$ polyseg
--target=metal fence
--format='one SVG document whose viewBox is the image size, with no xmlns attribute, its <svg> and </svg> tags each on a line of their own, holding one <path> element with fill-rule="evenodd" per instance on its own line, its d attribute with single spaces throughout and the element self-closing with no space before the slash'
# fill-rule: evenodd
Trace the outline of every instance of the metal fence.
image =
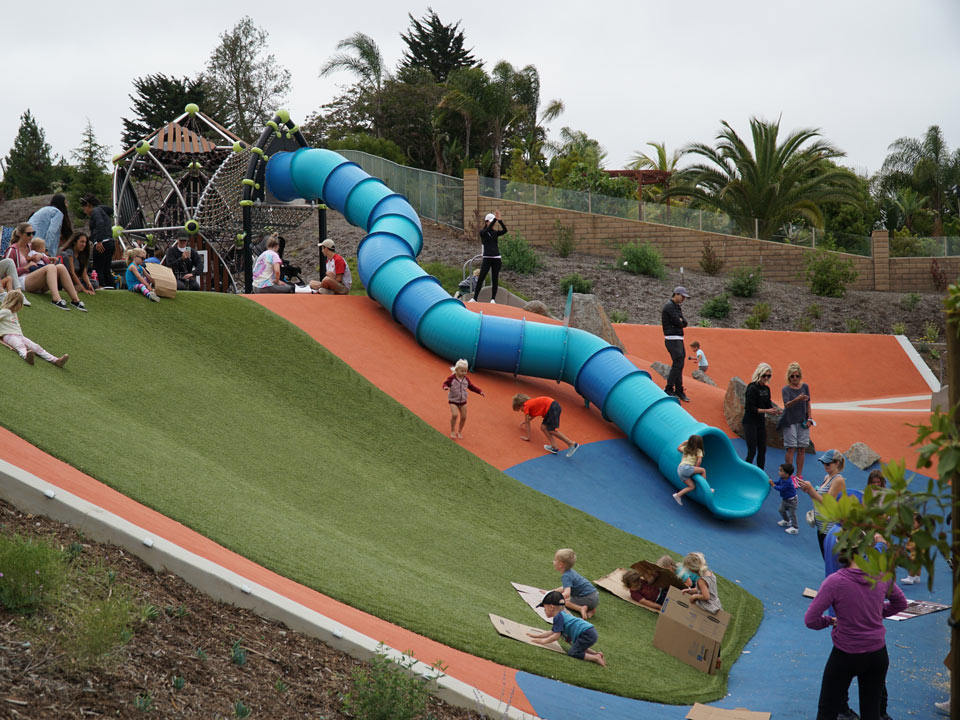
<svg viewBox="0 0 960 720">
<path fill-rule="evenodd" d="M 757 220 L 740 223 L 723 213 L 614 197 L 588 192 L 578 191 L 484 177 L 479 177 L 479 192 L 481 196 L 595 214 L 660 224 L 682 228 L 749 238 L 759 237 Z M 815 248 L 824 238 L 822 232 L 799 226 L 787 226 L 784 231 L 773 236 L 772 241 Z M 870 237 L 851 236 L 830 238 L 842 251 L 867 256 L 871 254 Z"/>
<path fill-rule="evenodd" d="M 891 236 L 890 241 L 890 257 L 949 257 L 960 256 L 960 237 L 954 236 L 932 237 L 901 237 Z"/>
<path fill-rule="evenodd" d="M 438 173 L 404 166 L 374 155 L 354 150 L 338 150 L 340 154 L 359 165 L 367 173 L 380 179 L 392 190 L 403 195 L 419 215 L 462 230 L 464 226 L 463 219 L 463 180 Z"/>
</svg>

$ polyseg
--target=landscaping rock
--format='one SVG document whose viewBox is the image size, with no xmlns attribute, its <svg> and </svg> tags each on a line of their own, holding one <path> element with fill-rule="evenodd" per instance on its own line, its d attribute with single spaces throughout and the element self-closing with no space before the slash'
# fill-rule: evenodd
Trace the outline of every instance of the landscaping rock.
<svg viewBox="0 0 960 720">
<path fill-rule="evenodd" d="M 949 385 L 943 385 L 939 391 L 932 393 L 931 402 L 931 412 L 942 410 L 949 408 Z"/>
<path fill-rule="evenodd" d="M 697 369 L 692 372 L 692 378 L 696 380 L 712 386 L 717 386 L 715 381 L 705 373 Z"/>
<path fill-rule="evenodd" d="M 856 465 L 859 469 L 864 470 L 880 460 L 881 456 L 865 444 L 857 441 L 844 454 L 847 460 Z"/>
<path fill-rule="evenodd" d="M 724 415 L 728 425 L 733 432 L 739 436 L 744 437 L 741 423 L 744 411 L 746 384 L 740 378 L 735 376 L 730 381 L 724 397 L 723 408 Z M 766 425 L 767 447 L 783 449 L 783 440 L 782 433 L 776 428 L 778 415 L 765 415 Z M 809 447 L 806 452 L 813 452 Z"/>
<path fill-rule="evenodd" d="M 521 308 L 525 311 L 530 312 L 551 318 L 556 319 L 550 312 L 547 307 L 546 304 L 539 300 L 530 300 Z"/>
<path fill-rule="evenodd" d="M 612 326 L 602 306 L 595 295 L 587 294 L 573 293 L 573 299 L 569 326 L 581 329 L 594 334 L 600 337 L 609 343 L 623 350 L 624 346 Z"/>
<path fill-rule="evenodd" d="M 654 361 L 650 366 L 652 369 L 666 380 L 668 377 L 671 367 L 663 363 L 658 361 Z"/>
</svg>

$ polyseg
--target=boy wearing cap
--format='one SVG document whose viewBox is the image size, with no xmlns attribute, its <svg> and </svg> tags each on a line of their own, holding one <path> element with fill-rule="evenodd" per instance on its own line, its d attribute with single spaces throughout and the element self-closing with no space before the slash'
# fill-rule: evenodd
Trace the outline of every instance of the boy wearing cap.
<svg viewBox="0 0 960 720">
<path fill-rule="evenodd" d="M 349 267 L 342 256 L 335 252 L 335 244 L 331 239 L 327 238 L 320 243 L 321 251 L 326 259 L 326 273 L 321 282 L 320 294 L 348 295 L 352 284 L 352 279 Z"/>
<path fill-rule="evenodd" d="M 506 234 L 507 230 L 500 216 L 499 210 L 485 215 L 484 224 L 479 233 L 482 244 L 482 257 L 480 271 L 473 301 L 482 288 L 488 271 L 490 272 L 492 284 L 491 291 L 491 303 L 496 304 L 495 299 L 497 294 L 499 273 L 502 264 L 502 260 L 498 242 L 500 236 Z M 495 223 L 499 223 L 500 229 L 494 229 Z"/>
<path fill-rule="evenodd" d="M 685 287 L 679 285 L 674 289 L 670 300 L 666 302 L 662 309 L 662 326 L 666 348 L 672 358 L 672 364 L 665 389 L 666 394 L 675 396 L 685 402 L 690 402 L 683 389 L 682 372 L 686 355 L 683 341 L 684 329 L 688 324 L 682 313 L 681 304 L 685 299 L 690 297 Z"/>
<path fill-rule="evenodd" d="M 589 649 L 598 641 L 598 634 L 594 626 L 585 620 L 575 617 L 564 609 L 565 603 L 563 595 L 557 591 L 549 591 L 537 607 L 543 607 L 548 618 L 552 620 L 552 628 L 550 632 L 540 633 L 528 633 L 535 643 L 547 645 L 562 637 L 570 646 L 567 652 L 569 656 L 590 661 L 606 667 L 603 652 Z"/>
</svg>

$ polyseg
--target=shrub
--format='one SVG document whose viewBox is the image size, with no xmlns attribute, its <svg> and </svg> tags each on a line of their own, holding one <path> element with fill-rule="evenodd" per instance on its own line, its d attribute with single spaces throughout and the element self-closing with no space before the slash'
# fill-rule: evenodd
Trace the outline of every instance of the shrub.
<svg viewBox="0 0 960 720">
<path fill-rule="evenodd" d="M 762 323 L 758 317 L 752 314 L 744 320 L 743 326 L 746 328 L 755 330 L 760 329 Z"/>
<path fill-rule="evenodd" d="M 796 325 L 796 330 L 802 332 L 810 332 L 813 328 L 813 321 L 808 317 L 805 316 L 798 319 Z"/>
<path fill-rule="evenodd" d="M 756 316 L 761 322 L 765 322 L 769 319 L 771 312 L 770 304 L 762 301 L 755 304 L 752 311 L 752 315 Z"/>
<path fill-rule="evenodd" d="M 906 335 L 906 326 L 904 322 L 898 322 L 893 325 L 892 332 L 896 335 Z"/>
<path fill-rule="evenodd" d="M 938 341 L 940 334 L 939 328 L 935 322 L 929 322 L 925 324 L 923 339 L 929 343 L 933 343 Z"/>
<path fill-rule="evenodd" d="M 88 598 L 70 612 L 67 634 L 64 640 L 64 644 L 74 663 L 81 667 L 90 667 L 111 659 L 116 651 L 133 637 L 132 625 L 139 612 L 136 606 L 131 600 L 128 591 L 123 588 L 113 587 L 102 597 Z"/>
<path fill-rule="evenodd" d="M 722 319 L 728 317 L 731 311 L 728 294 L 724 293 L 707 300 L 700 309 L 700 315 L 707 318 L 718 319 Z"/>
<path fill-rule="evenodd" d="M 517 233 L 507 233 L 501 240 L 499 244 L 504 267 L 522 274 L 531 274 L 537 271 L 542 265 L 539 256 L 523 236 Z"/>
<path fill-rule="evenodd" d="M 562 258 L 567 258 L 570 254 L 576 250 L 579 245 L 579 241 L 575 238 L 573 228 L 562 224 L 559 219 L 556 219 L 554 225 L 554 236 L 550 243 L 551 248 Z"/>
<path fill-rule="evenodd" d="M 857 333 L 861 332 L 863 325 L 862 320 L 859 318 L 853 317 L 855 318 L 848 318 L 846 322 L 847 333 Z"/>
<path fill-rule="evenodd" d="M 67 570 L 62 553 L 48 544 L 17 536 L 11 537 L 0 537 L 0 606 L 9 612 L 27 615 L 32 614 L 56 601 L 60 589 L 64 584 Z"/>
<path fill-rule="evenodd" d="M 573 292 L 586 294 L 591 292 L 592 288 L 592 281 L 582 276 L 578 273 L 573 273 L 560 280 L 560 292 L 565 295 L 572 286 Z"/>
<path fill-rule="evenodd" d="M 908 310 L 911 311 L 915 310 L 920 304 L 922 300 L 922 296 L 918 293 L 912 292 L 901 298 L 900 302 L 903 307 Z"/>
<path fill-rule="evenodd" d="M 748 267 L 736 268 L 730 274 L 726 286 L 727 291 L 738 297 L 754 297 L 760 290 L 762 283 L 762 279 L 761 266 L 754 267 Z"/>
<path fill-rule="evenodd" d="M 662 279 L 667 275 L 660 251 L 650 243 L 642 243 L 638 240 L 621 246 L 618 261 L 619 266 L 634 274 L 639 274 Z"/>
<path fill-rule="evenodd" d="M 420 716 L 425 710 L 431 684 L 442 675 L 443 667 L 437 665 L 438 674 L 430 678 L 410 674 L 410 669 L 417 663 L 413 655 L 406 655 L 402 660 L 394 661 L 386 655 L 381 644 L 368 666 L 352 672 L 352 688 L 343 699 L 343 706 L 350 715 L 361 720 L 411 720 Z"/>
<path fill-rule="evenodd" d="M 609 318 L 612 323 L 625 323 L 629 321 L 629 317 L 627 312 L 621 310 L 615 309 L 610 312 Z"/>
<path fill-rule="evenodd" d="M 805 255 L 804 259 L 807 279 L 811 290 L 815 295 L 829 297 L 843 297 L 846 292 L 846 285 L 858 278 L 858 273 L 855 269 L 852 260 L 840 258 L 825 250 L 819 249 Z"/>
<path fill-rule="evenodd" d="M 696 325 L 699 327 L 706 327 L 704 328 L 712 327 L 712 323 L 710 319 L 706 318 L 701 318 Z"/>
<path fill-rule="evenodd" d="M 946 290 L 949 283 L 949 279 L 945 271 L 940 266 L 938 261 L 935 257 L 931 262 L 931 274 L 933 283 L 935 288 L 938 292 L 942 292 Z"/>
<path fill-rule="evenodd" d="M 707 238 L 704 242 L 700 262 L 701 269 L 708 275 L 714 276 L 720 273 L 725 265 L 725 260 L 721 258 L 718 252 L 712 248 L 711 241 Z"/>
<path fill-rule="evenodd" d="M 813 303 L 808 307 L 807 312 L 810 318 L 817 319 L 821 318 L 822 312 L 821 308 L 818 303 Z"/>
</svg>

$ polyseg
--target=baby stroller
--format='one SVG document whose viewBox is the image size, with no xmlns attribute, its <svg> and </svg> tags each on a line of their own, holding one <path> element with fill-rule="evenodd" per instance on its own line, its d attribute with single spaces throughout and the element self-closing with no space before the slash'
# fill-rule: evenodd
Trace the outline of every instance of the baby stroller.
<svg viewBox="0 0 960 720">
<path fill-rule="evenodd" d="M 464 263 L 462 276 L 463 278 L 458 285 L 458 289 L 454 296 L 457 300 L 468 295 L 473 298 L 478 290 L 477 286 L 480 269 L 478 267 L 468 274 L 468 268 L 483 257 L 480 254 Z"/>
</svg>

